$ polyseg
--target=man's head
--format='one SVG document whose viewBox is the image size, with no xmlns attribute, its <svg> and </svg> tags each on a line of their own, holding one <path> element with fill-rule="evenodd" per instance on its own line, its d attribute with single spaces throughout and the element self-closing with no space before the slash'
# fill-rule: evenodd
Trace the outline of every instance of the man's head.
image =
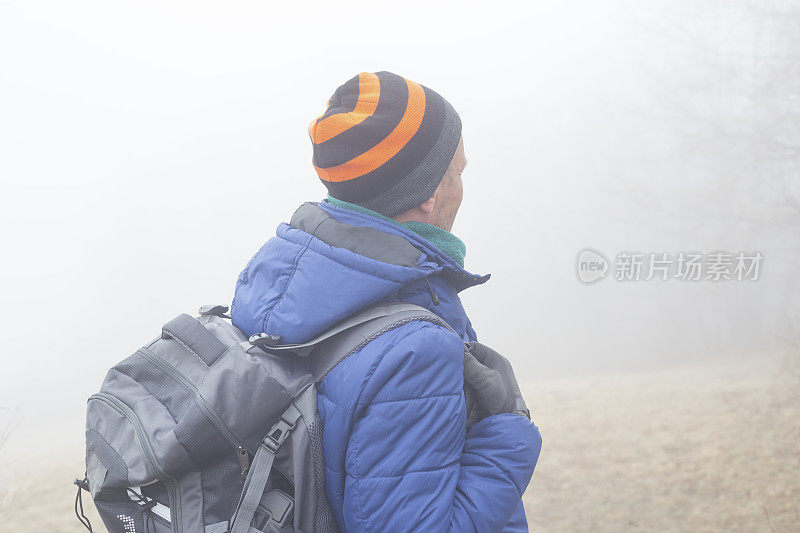
<svg viewBox="0 0 800 533">
<path fill-rule="evenodd" d="M 449 231 L 451 230 L 459 207 L 463 197 L 463 186 L 461 175 L 466 165 L 466 160 L 462 138 L 459 142 L 456 152 L 438 187 L 430 198 L 418 206 L 392 217 L 399 222 L 414 221 L 424 222 Z"/>
<path fill-rule="evenodd" d="M 329 101 L 327 110 L 310 124 L 309 132 L 313 145 L 313 163 L 319 176 L 333 197 L 362 206 L 398 220 L 419 220 L 450 230 L 462 196 L 460 175 L 465 164 L 459 116 L 448 102 L 434 91 L 390 72 L 360 74 L 338 87 Z"/>
</svg>

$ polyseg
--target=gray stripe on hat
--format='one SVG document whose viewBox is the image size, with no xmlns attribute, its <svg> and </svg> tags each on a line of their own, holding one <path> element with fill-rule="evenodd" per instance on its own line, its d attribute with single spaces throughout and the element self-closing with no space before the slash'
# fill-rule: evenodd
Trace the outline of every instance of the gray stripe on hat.
<svg viewBox="0 0 800 533">
<path fill-rule="evenodd" d="M 441 134 L 427 156 L 408 175 L 387 191 L 376 197 L 366 201 L 358 203 L 364 207 L 382 214 L 388 217 L 392 217 L 420 205 L 432 196 L 450 165 L 454 156 L 460 140 L 462 127 L 460 118 L 450 103 L 445 100 L 445 113 L 444 124 Z"/>
</svg>

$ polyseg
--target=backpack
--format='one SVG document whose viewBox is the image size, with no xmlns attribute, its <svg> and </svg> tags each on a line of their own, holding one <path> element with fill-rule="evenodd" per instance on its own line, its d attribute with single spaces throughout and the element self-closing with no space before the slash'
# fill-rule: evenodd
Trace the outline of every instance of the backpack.
<svg viewBox="0 0 800 533">
<path fill-rule="evenodd" d="M 230 323 L 226 306 L 202 306 L 198 319 L 183 313 L 164 325 L 160 336 L 109 370 L 99 392 L 88 399 L 86 426 L 86 474 L 74 483 L 78 486 L 75 507 L 77 517 L 92 532 L 91 526 L 83 511 L 82 490 L 88 491 L 109 533 L 198 533 L 337 532 L 337 527 L 325 495 L 321 421 L 317 412 L 316 386 L 338 363 L 382 333 L 412 321 L 429 321 L 451 329 L 440 317 L 421 307 L 403 302 L 369 308 L 350 317 L 310 341 L 300 344 L 281 344 L 279 335 L 258 334 L 248 338 Z"/>
</svg>

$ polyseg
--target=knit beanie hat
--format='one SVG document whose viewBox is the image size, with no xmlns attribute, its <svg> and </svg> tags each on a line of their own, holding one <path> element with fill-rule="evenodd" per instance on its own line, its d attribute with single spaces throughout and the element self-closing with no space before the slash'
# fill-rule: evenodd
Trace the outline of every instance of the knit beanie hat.
<svg viewBox="0 0 800 533">
<path fill-rule="evenodd" d="M 461 136 L 461 120 L 449 102 L 432 90 L 393 73 L 383 71 L 375 73 L 360 73 L 336 89 L 325 112 L 310 124 L 309 132 L 313 145 L 313 164 L 323 183 L 334 198 L 359 205 L 388 217 L 394 216 L 421 204 L 431 197 L 441 181 L 453 158 Z"/>
</svg>

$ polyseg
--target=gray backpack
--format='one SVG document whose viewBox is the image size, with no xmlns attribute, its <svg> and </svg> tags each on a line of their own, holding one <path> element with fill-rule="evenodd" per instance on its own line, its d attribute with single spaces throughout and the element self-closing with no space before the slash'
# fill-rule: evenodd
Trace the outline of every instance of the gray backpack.
<svg viewBox="0 0 800 533">
<path fill-rule="evenodd" d="M 334 532 L 338 530 L 325 495 L 321 424 L 317 409 L 316 385 L 341 361 L 380 334 L 410 321 L 424 320 L 450 328 L 440 317 L 419 306 L 401 303 L 370 308 L 343 321 L 316 338 L 303 344 L 281 345 L 279 336 L 260 334 L 248 339 L 227 320 L 225 306 L 203 306 L 197 319 L 184 313 L 164 325 L 161 336 L 109 370 L 99 392 L 88 399 L 86 431 L 86 476 L 77 481 L 76 514 L 90 532 L 92 528 L 82 509 L 81 490 L 89 491 L 109 533 L 183 533 Z"/>
</svg>

